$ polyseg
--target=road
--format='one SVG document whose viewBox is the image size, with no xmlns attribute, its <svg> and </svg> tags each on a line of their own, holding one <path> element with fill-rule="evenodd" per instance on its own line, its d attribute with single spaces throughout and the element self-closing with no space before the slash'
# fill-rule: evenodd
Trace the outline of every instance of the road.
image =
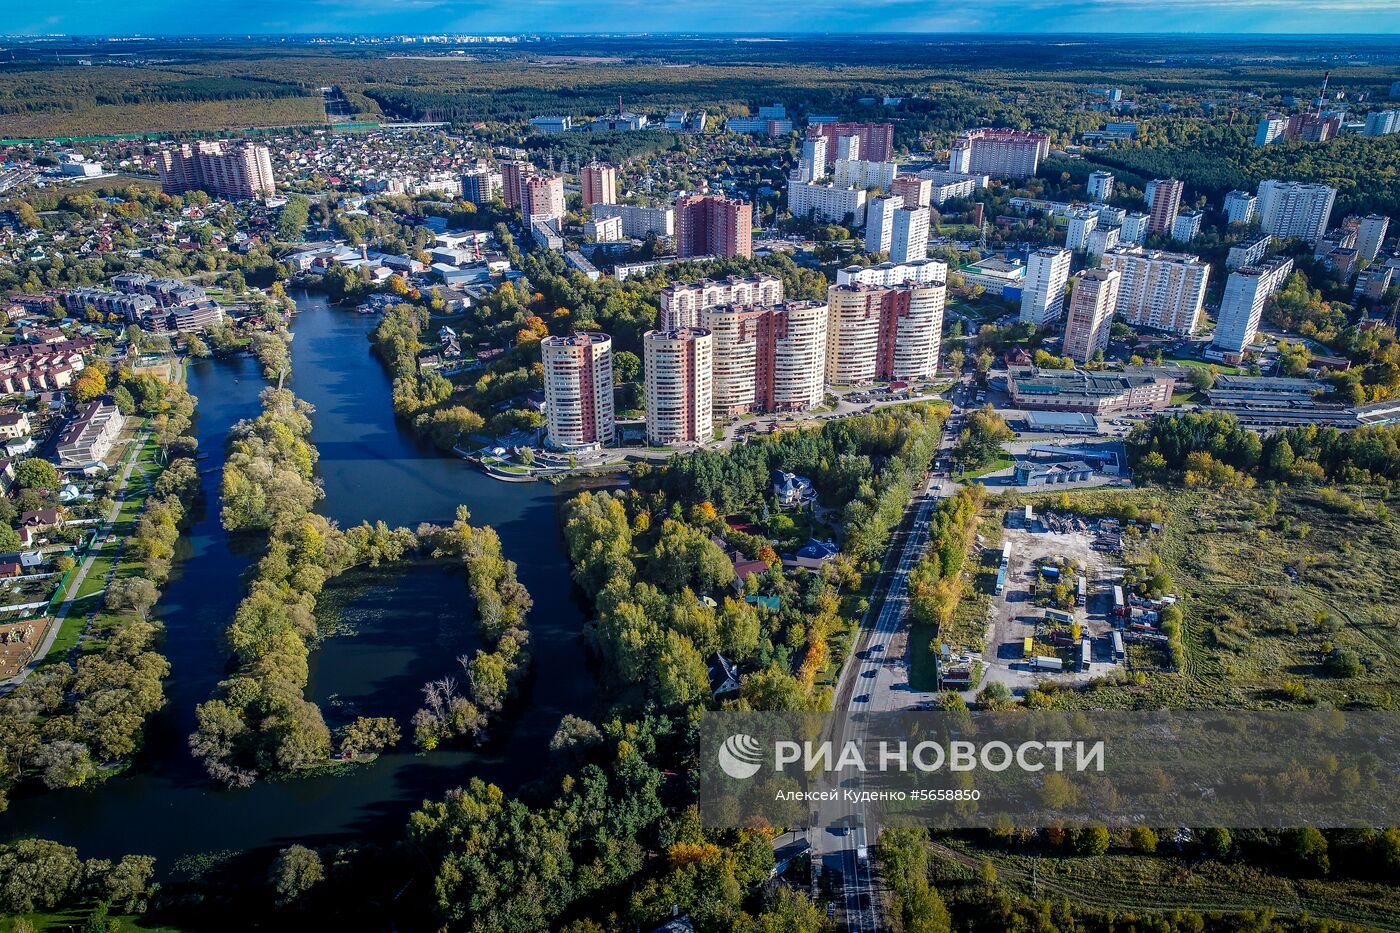
<svg viewBox="0 0 1400 933">
<path fill-rule="evenodd" d="M 905 519 L 893 536 L 871 603 L 878 608 L 871 621 L 869 615 L 837 682 L 831 740 L 838 749 L 847 741 L 860 741 L 862 727 L 860 713 L 910 708 L 919 702 L 909 690 L 909 666 L 903 646 L 907 644 L 908 575 L 928 545 L 931 516 L 940 499 L 952 495 L 958 485 L 946 477 L 932 476 L 907 507 Z M 879 827 L 868 823 L 860 805 L 844 801 L 832 814 L 823 816 L 828 825 L 817 827 L 812 841 L 813 859 L 819 859 L 828 877 L 841 877 L 842 918 L 848 931 L 877 931 L 880 917 L 875 905 L 878 890 L 869 858 L 859 859 L 859 846 L 873 847 Z M 956 432 L 949 428 L 944 431 L 937 458 L 947 458 L 956 439 Z M 954 397 L 956 415 L 964 387 L 959 385 Z M 847 784 L 859 789 L 863 779 L 853 777 Z"/>
</svg>

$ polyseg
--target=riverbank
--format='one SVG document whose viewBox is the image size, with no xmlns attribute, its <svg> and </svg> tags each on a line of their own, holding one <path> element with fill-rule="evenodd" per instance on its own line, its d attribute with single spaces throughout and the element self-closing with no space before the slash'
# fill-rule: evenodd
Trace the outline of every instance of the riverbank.
<svg viewBox="0 0 1400 933">
<path fill-rule="evenodd" d="M 535 779 L 561 716 L 590 714 L 596 685 L 578 641 L 587 617 L 575 601 L 557 519 L 557 502 L 579 482 L 500 485 L 460 459 L 422 444 L 393 417 L 389 380 L 366 340 L 374 318 L 331 307 L 318 295 L 298 295 L 291 387 L 315 407 L 310 438 L 321 454 L 315 473 L 326 493 L 316 510 L 343 527 L 382 519 L 391 526 L 450 525 L 460 504 L 469 508 L 473 525 L 491 525 L 500 536 L 503 556 L 517 563 L 519 581 L 532 593 L 531 664 L 495 742 L 476 753 L 454 748 L 418 755 L 407 742 L 370 763 L 228 791 L 212 785 L 184 743 L 196 726 L 193 712 L 230 670 L 223 631 L 246 590 L 245 575 L 254 557 L 247 540 L 220 527 L 221 477 L 228 430 L 241 419 L 256 416 L 264 380 L 248 355 L 191 363 L 189 388 L 200 400 L 196 426 L 200 443 L 202 502 L 193 512 L 189 535 L 179 543 L 167 590 L 153 614 L 166 628 L 164 651 L 171 663 L 166 708 L 154 718 L 143 751 L 132 768 L 102 785 L 15 800 L 0 818 L 0 839 L 35 835 L 78 847 L 85 857 L 112 858 L 134 851 L 154 855 L 160 876 L 250 850 L 394 838 L 414 808 L 477 775 L 513 793 Z M 357 710 L 407 718 L 423 699 L 418 689 L 474 644 L 455 628 L 445 634 L 437 620 L 444 608 L 470 599 L 462 580 L 446 573 L 374 574 L 372 592 L 355 612 L 354 632 L 326 638 L 312 656 L 307 693 L 337 723 Z"/>
</svg>

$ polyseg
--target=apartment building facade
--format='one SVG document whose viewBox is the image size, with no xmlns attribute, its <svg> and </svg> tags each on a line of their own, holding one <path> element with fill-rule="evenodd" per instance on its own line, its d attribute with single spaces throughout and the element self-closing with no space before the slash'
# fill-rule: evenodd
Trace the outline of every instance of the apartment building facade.
<svg viewBox="0 0 1400 933">
<path fill-rule="evenodd" d="M 546 407 L 547 441 L 552 448 L 565 451 L 586 451 L 612 445 L 615 438 L 611 337 L 593 331 L 567 336 L 550 336 L 541 341 L 541 349 Z"/>
<path fill-rule="evenodd" d="M 705 443 L 713 439 L 713 337 L 709 331 L 701 328 L 687 327 L 668 330 L 651 330 L 643 336 L 646 398 L 646 423 L 648 443 L 653 445 L 674 446 Z"/>
</svg>

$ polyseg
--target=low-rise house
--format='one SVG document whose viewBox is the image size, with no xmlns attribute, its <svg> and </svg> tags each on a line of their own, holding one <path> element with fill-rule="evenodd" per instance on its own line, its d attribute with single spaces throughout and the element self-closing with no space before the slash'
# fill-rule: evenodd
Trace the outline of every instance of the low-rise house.
<svg viewBox="0 0 1400 933">
<path fill-rule="evenodd" d="M 774 470 L 772 476 L 773 491 L 780 505 L 784 507 L 794 507 L 814 497 L 815 493 L 810 479 L 786 471 Z"/>
<path fill-rule="evenodd" d="M 27 412 L 16 410 L 0 411 L 0 440 L 10 440 L 27 436 L 32 433 L 32 425 Z"/>
<path fill-rule="evenodd" d="M 784 566 L 812 570 L 818 570 L 828 562 L 839 554 L 839 549 L 835 542 L 829 539 L 823 540 L 812 538 L 790 558 L 785 558 L 783 562 Z"/>
</svg>

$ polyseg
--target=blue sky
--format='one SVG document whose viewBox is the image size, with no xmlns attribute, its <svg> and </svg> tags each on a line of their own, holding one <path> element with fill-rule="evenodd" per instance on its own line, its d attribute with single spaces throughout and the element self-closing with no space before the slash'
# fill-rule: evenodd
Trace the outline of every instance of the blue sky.
<svg viewBox="0 0 1400 933">
<path fill-rule="evenodd" d="M 1092 32 L 1279 33 L 1301 35 L 1324 33 L 1400 33 L 1400 0 L 863 0 L 828 2 L 817 0 L 451 0 L 245 0 L 194 4 L 186 0 L 60 0 L 54 3 L 0 0 L 0 32 L 28 34 L 170 34 L 244 33 L 621 32 L 797 33 L 802 32 L 970 32 L 987 33 Z"/>
</svg>

